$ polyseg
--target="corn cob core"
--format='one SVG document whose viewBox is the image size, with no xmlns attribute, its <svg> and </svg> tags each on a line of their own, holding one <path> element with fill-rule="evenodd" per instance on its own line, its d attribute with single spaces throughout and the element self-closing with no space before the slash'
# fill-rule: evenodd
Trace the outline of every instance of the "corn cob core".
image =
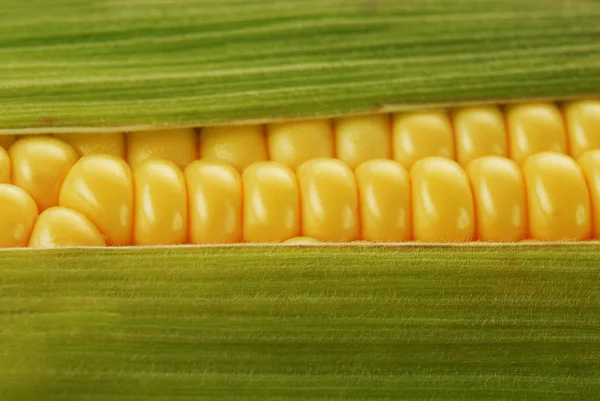
<svg viewBox="0 0 600 401">
<path fill-rule="evenodd" d="M 9 151 L 0 148 L 0 178 L 3 194 L 0 219 L 2 247 L 24 246 L 41 247 L 77 245 L 159 245 L 193 243 L 280 242 L 335 241 L 431 241 L 438 242 L 548 240 L 582 240 L 599 237 L 600 223 L 600 150 L 600 101 L 578 101 L 559 107 L 553 104 L 522 104 L 502 109 L 494 106 L 474 107 L 445 111 L 381 115 L 239 127 L 214 127 L 202 129 L 199 136 L 191 129 L 152 133 L 83 135 L 27 136 L 23 138 L 0 137 Z"/>
</svg>

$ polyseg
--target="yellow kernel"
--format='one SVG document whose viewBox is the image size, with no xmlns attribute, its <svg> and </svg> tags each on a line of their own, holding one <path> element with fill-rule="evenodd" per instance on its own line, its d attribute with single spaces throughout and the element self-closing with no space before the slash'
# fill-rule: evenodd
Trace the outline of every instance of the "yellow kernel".
<svg viewBox="0 0 600 401">
<path fill-rule="evenodd" d="M 356 181 L 352 172 L 346 164 L 338 160 L 320 158 L 305 162 L 298 169 L 297 176 L 301 197 L 301 213 L 302 235 L 314 238 L 318 240 L 339 242 L 357 240 L 359 235 L 358 201 Z"/>
<path fill-rule="evenodd" d="M 518 165 L 512 160 L 496 156 L 485 156 L 477 159 L 470 163 L 466 170 L 469 176 L 474 200 L 477 238 L 482 241 L 505 242 L 515 242 L 527 238 L 527 201 L 522 173 Z"/>
<path fill-rule="evenodd" d="M 589 238 L 591 234 L 591 217 L 589 193 L 583 172 L 573 159 L 565 155 L 551 152 L 542 152 L 528 158 L 523 168 L 528 200 L 529 230 L 531 239 L 552 241 L 569 240 L 584 240 Z"/>
<path fill-rule="evenodd" d="M 199 138 L 199 146 L 200 158 L 209 161 L 221 161 L 232 165 L 240 171 L 242 171 L 251 164 L 257 162 L 269 160 L 268 154 L 266 137 L 263 125 L 247 125 L 245 126 L 224 126 L 206 127 L 201 130 Z"/>
<path fill-rule="evenodd" d="M 107 133 L 95 134 L 82 133 L 78 134 L 55 134 L 54 137 L 69 144 L 77 151 L 80 156 L 99 155 L 109 155 L 122 158 L 125 158 L 125 135 L 122 133 Z"/>
<path fill-rule="evenodd" d="M 7 150 L 9 149 L 11 145 L 15 142 L 17 136 L 13 135 L 1 135 L 0 133 L 0 148 Z"/>
<path fill-rule="evenodd" d="M 429 242 L 463 242 L 473 240 L 475 232 L 475 225 L 473 201 L 469 180 L 464 170 L 454 161 L 439 157 L 429 157 L 415 163 L 410 172 L 413 221 L 413 234 L 415 240 Z"/>
<path fill-rule="evenodd" d="M 578 159 L 585 151 L 596 149 L 600 149 L 600 100 L 585 100 L 567 103 L 564 107 L 564 114 L 571 156 Z"/>
<path fill-rule="evenodd" d="M 106 244 L 104 237 L 90 220 L 82 214 L 76 211 L 66 208 L 58 206 L 47 209 L 43 212 L 39 216 L 32 231 L 28 246 L 36 248 L 50 248 L 74 246 L 105 246 Z"/>
<path fill-rule="evenodd" d="M 303 121 L 276 123 L 267 126 L 267 138 L 269 153 L 272 160 L 283 164 L 295 171 L 303 162 L 316 158 L 334 157 L 334 138 L 332 126 L 328 120 L 312 120 L 310 121 Z"/>
<path fill-rule="evenodd" d="M 559 109 L 556 105 L 549 103 L 542 103 L 538 104 L 524 104 L 509 106 L 506 111 L 507 127 L 509 139 L 509 150 L 510 158 L 514 160 L 517 164 L 522 165 L 529 156 L 542 152 L 550 151 L 548 152 L 567 153 L 566 136 L 562 116 Z"/>
<path fill-rule="evenodd" d="M 453 159 L 455 154 L 452 126 L 447 112 L 419 112 L 415 113 L 396 114 L 393 118 L 392 129 L 393 159 L 397 161 L 409 170 L 416 162 L 426 157 L 436 156 Z"/>
<path fill-rule="evenodd" d="M 600 238 L 600 150 L 590 150 L 582 154 L 578 161 L 578 163 L 585 175 L 591 202 L 592 231 L 592 236 L 597 239 Z"/>
<path fill-rule="evenodd" d="M 395 161 L 375 159 L 361 164 L 355 171 L 358 188 L 361 223 L 361 239 L 369 241 L 386 241 L 390 242 L 409 241 L 412 236 L 410 207 L 411 209 L 409 175 L 405 168 Z"/>
<path fill-rule="evenodd" d="M 189 234 L 190 242 L 196 244 L 227 244 L 241 242 L 242 238 L 242 184 L 239 172 L 231 166 L 220 162 L 203 161 L 192 162 L 185 170 L 185 177 L 187 185 L 189 209 Z"/>
<path fill-rule="evenodd" d="M 456 110 L 453 114 L 453 123 L 455 134 L 457 160 L 459 164 L 465 167 L 472 161 L 479 157 L 491 155 L 502 156 L 507 156 L 507 135 L 505 125 L 504 117 L 499 107 L 495 106 L 482 106 L 480 107 L 469 107 Z"/>
<path fill-rule="evenodd" d="M 131 133 L 127 135 L 127 160 L 132 169 L 134 169 L 147 160 L 154 160 L 158 159 L 165 160 L 172 162 L 182 169 L 197 159 L 198 155 L 197 134 L 195 130 L 191 128 L 184 129 L 176 129 L 156 131 L 138 132 Z"/>
<path fill-rule="evenodd" d="M 44 136 L 29 136 L 18 140 L 9 148 L 9 153 L 12 163 L 12 183 L 26 190 L 33 198 L 41 211 L 58 204 L 59 193 L 66 175 L 79 158 L 76 151 L 69 145 L 55 138 Z"/>
<path fill-rule="evenodd" d="M 289 239 L 283 242 L 283 244 L 298 245 L 311 244 L 315 244 L 322 243 L 322 241 L 320 241 L 314 238 L 303 236 L 298 236 Z"/>
<path fill-rule="evenodd" d="M 9 156 L 7 152 L 4 148 L 0 147 L 0 183 L 11 183 L 11 161 Z"/>
<path fill-rule="evenodd" d="M 2 222 L 2 226 L 0 230 L 0 248 L 23 247 L 27 245 L 28 241 L 35 222 L 38 216 L 38 209 L 36 203 L 29 194 L 20 188 L 10 184 L 0 184 L 0 222 Z"/>
<path fill-rule="evenodd" d="M 298 184 L 294 173 L 287 167 L 276 162 L 260 162 L 252 165 L 245 170 L 242 177 L 243 181 L 244 200 L 243 223 L 244 240 L 248 242 L 281 242 L 290 238 L 300 235 L 299 196 Z"/>
<path fill-rule="evenodd" d="M 79 212 L 88 218 L 106 238 L 107 244 L 119 246 L 130 245 L 132 241 L 133 219 L 133 180 L 130 168 L 123 159 L 106 155 L 95 155 L 82 157 L 72 168 L 67 175 L 61 189 L 59 199 L 59 205 Z"/>
<path fill-rule="evenodd" d="M 363 162 L 374 159 L 387 159 L 391 158 L 391 127 L 389 115 L 383 114 L 378 115 L 362 116 L 335 119 L 334 124 L 336 151 L 336 157 L 346 163 L 352 169 L 354 169 Z"/>
<path fill-rule="evenodd" d="M 134 245 L 170 245 L 183 244 L 187 242 L 188 225 L 186 184 L 183 173 L 174 163 L 164 160 L 147 160 L 134 169 L 135 206 L 134 211 Z"/>
</svg>

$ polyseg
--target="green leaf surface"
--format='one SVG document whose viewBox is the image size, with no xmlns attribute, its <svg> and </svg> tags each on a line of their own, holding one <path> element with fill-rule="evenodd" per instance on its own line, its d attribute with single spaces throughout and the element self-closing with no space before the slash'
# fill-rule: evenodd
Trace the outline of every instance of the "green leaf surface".
<svg viewBox="0 0 600 401">
<path fill-rule="evenodd" d="M 240 399 L 249 400 L 464 399 L 594 399 L 600 391 L 600 267 L 600 250 L 597 245 L 558 246 L 394 247 L 245 247 L 157 249 L 121 249 L 0 252 L 0 392 L 2 400 L 157 400 Z"/>
<path fill-rule="evenodd" d="M 335 115 L 469 102 L 491 102 L 530 98 L 549 99 L 600 95 L 600 2 L 593 0 L 203 0 L 1 0 L 0 5 L 0 129 L 4 132 L 60 131 L 64 129 L 116 127 L 135 129 L 147 127 L 180 126 Z"/>
</svg>

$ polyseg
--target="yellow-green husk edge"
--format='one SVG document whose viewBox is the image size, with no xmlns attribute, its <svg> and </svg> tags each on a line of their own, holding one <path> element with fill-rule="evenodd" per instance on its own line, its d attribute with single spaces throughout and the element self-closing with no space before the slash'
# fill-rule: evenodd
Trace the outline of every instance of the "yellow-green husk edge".
<svg viewBox="0 0 600 401">
<path fill-rule="evenodd" d="M 554 245 L 364 246 L 255 246 L 18 250 L 0 251 L 0 398 L 4 400 L 380 399 L 593 398 L 600 392 L 600 246 L 591 243 Z M 600 88 L 600 4 L 590 0 L 405 0 L 304 0 L 154 1 L 4 0 L 0 14 L 0 134 L 157 128 L 341 115 L 452 104 L 598 97 Z"/>
</svg>

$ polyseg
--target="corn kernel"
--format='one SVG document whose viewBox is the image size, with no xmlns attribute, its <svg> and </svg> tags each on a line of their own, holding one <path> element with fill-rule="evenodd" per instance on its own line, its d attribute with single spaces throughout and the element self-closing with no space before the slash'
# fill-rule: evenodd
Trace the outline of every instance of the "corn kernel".
<svg viewBox="0 0 600 401">
<path fill-rule="evenodd" d="M 391 158 L 391 132 L 389 115 L 377 115 L 341 118 L 335 120 L 334 124 L 336 151 L 336 157 L 346 163 L 350 168 L 354 169 L 363 162 L 374 159 L 387 159 Z"/>
<path fill-rule="evenodd" d="M 32 197 L 24 190 L 16 186 L 9 184 L 0 184 L 0 221 L 2 225 L 0 232 L 0 248 L 25 247 L 28 242 L 35 222 L 38 216 L 38 209 L 36 204 Z"/>
<path fill-rule="evenodd" d="M 591 217 L 589 193 L 582 169 L 568 156 L 550 152 L 544 152 L 532 156 L 528 158 L 523 168 L 528 199 L 528 207 L 530 238 L 543 241 L 580 240 L 588 239 L 591 234 Z"/>
<path fill-rule="evenodd" d="M 578 160 L 578 163 L 582 169 L 586 178 L 588 189 L 590 196 L 592 224 L 592 237 L 596 239 L 600 239 L 600 149 L 584 152 Z"/>
<path fill-rule="evenodd" d="M 147 160 L 134 169 L 134 186 L 135 190 L 134 200 L 134 245 L 170 245 L 183 244 L 187 242 L 188 223 L 187 208 L 187 196 L 185 180 L 182 172 L 174 163 L 164 160 Z"/>
<path fill-rule="evenodd" d="M 199 137 L 199 146 L 200 158 L 209 161 L 221 161 L 232 165 L 240 171 L 242 171 L 252 163 L 268 160 L 268 154 L 266 137 L 263 125 L 248 125 L 246 126 L 224 126 L 206 127 L 201 130 Z"/>
<path fill-rule="evenodd" d="M 314 238 L 323 241 L 350 241 L 358 239 L 359 232 L 358 202 L 356 181 L 349 167 L 340 160 L 319 158 L 305 162 L 298 169 L 297 176 L 301 197 L 301 213 L 302 235 Z"/>
<path fill-rule="evenodd" d="M 303 163 L 314 158 L 321 158 L 334 157 L 334 137 L 332 127 L 329 121 L 325 120 L 312 120 L 310 121 L 284 122 L 271 124 L 267 126 L 267 134 L 268 148 L 271 160 L 284 164 L 294 171 Z"/>
<path fill-rule="evenodd" d="M 6 150 L 8 150 L 12 144 L 16 141 L 16 136 L 14 135 L 0 135 L 0 148 L 2 148 Z"/>
<path fill-rule="evenodd" d="M 585 151 L 596 149 L 600 149 L 600 100 L 586 100 L 567 103 L 564 107 L 564 114 L 571 156 L 578 159 Z"/>
<path fill-rule="evenodd" d="M 189 209 L 189 232 L 190 242 L 196 244 L 227 244 L 241 242 L 242 238 L 242 184 L 239 172 L 231 166 L 221 162 L 196 161 L 188 166 L 185 171 L 185 177 L 187 185 Z"/>
<path fill-rule="evenodd" d="M 299 191 L 296 176 L 289 168 L 276 162 L 259 162 L 246 169 L 243 174 L 243 192 L 244 196 L 243 223 L 244 240 L 250 242 L 281 242 L 293 237 L 299 236 L 300 232 L 299 199 Z"/>
<path fill-rule="evenodd" d="M 153 160 L 160 159 L 172 162 L 182 169 L 193 162 L 198 158 L 197 132 L 192 128 L 187 129 L 178 129 L 143 132 L 135 132 L 127 135 L 127 159 L 131 168 L 134 169 L 147 160 Z"/>
<path fill-rule="evenodd" d="M 463 242 L 473 240 L 475 232 L 474 207 L 470 185 L 467 175 L 457 163 L 449 159 L 438 157 L 428 157 L 414 164 L 410 172 L 414 239 L 418 241 L 433 242 Z"/>
<path fill-rule="evenodd" d="M 456 154 L 458 163 L 465 167 L 472 161 L 479 157 L 491 155 L 502 156 L 507 156 L 507 135 L 505 125 L 504 117 L 499 107 L 495 106 L 482 106 L 480 107 L 472 107 L 462 108 L 454 111 L 453 116 L 453 124 L 455 133 L 456 147 Z"/>
<path fill-rule="evenodd" d="M 509 106 L 506 113 L 507 125 L 509 140 L 509 150 L 510 158 L 519 164 L 523 164 L 529 156 L 542 152 L 550 151 L 548 152 L 566 153 L 567 147 L 565 130 L 561 113 L 557 105 L 541 103 L 543 104 L 524 104 Z"/>
<path fill-rule="evenodd" d="M 71 169 L 64 180 L 59 197 L 59 205 L 79 212 L 88 218 L 99 230 L 105 237 L 108 245 L 124 246 L 132 244 L 134 194 L 131 170 L 124 160 L 113 156 L 103 155 L 94 155 L 81 158 Z"/>
<path fill-rule="evenodd" d="M 0 147 L 0 183 L 11 183 L 11 161 L 7 151 Z"/>
<path fill-rule="evenodd" d="M 361 239 L 369 241 L 387 241 L 395 242 L 410 240 L 412 236 L 411 221 L 410 186 L 408 172 L 399 163 L 389 160 L 371 160 L 360 165 L 355 172 L 358 187 L 361 222 Z"/>
<path fill-rule="evenodd" d="M 104 237 L 90 220 L 82 214 L 76 211 L 66 208 L 58 206 L 47 209 L 43 212 L 39 216 L 32 231 L 28 246 L 35 248 L 51 248 L 73 246 L 105 246 L 106 244 Z"/>
<path fill-rule="evenodd" d="M 392 132 L 393 150 L 393 159 L 397 161 L 407 169 L 409 169 L 417 162 L 425 157 L 436 156 L 453 159 L 455 153 L 452 126 L 447 112 L 421 112 L 417 113 L 396 114 L 393 118 Z"/>
<path fill-rule="evenodd" d="M 26 190 L 33 198 L 41 211 L 58 204 L 59 193 L 66 175 L 79 158 L 76 151 L 69 145 L 55 138 L 44 136 L 30 136 L 18 140 L 9 148 L 9 153 L 12 163 L 12 183 Z"/>
<path fill-rule="evenodd" d="M 317 244 L 323 242 L 316 239 L 309 237 L 302 236 L 298 236 L 289 239 L 283 242 L 285 244 L 296 245 L 313 244 Z"/>
</svg>

